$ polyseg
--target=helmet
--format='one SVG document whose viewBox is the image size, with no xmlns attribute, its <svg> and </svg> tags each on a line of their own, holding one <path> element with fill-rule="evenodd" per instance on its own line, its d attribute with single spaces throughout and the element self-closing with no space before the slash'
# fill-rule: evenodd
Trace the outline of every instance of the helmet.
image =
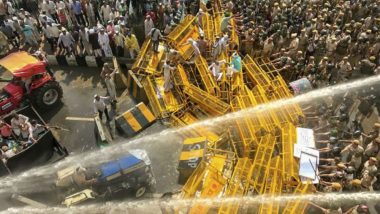
<svg viewBox="0 0 380 214">
<path fill-rule="evenodd" d="M 347 109 L 346 105 L 342 104 L 339 108 L 340 113 L 344 113 L 348 110 Z"/>
<path fill-rule="evenodd" d="M 350 166 L 346 168 L 346 172 L 350 174 L 354 173 L 356 171 L 354 167 L 352 166 Z"/>
<path fill-rule="evenodd" d="M 339 117 L 339 121 L 342 121 L 340 122 L 345 121 L 350 118 L 348 116 L 347 114 L 341 114 Z"/>
<path fill-rule="evenodd" d="M 336 144 L 338 141 L 339 140 L 335 137 L 331 137 L 330 136 L 329 141 L 331 144 Z"/>
<path fill-rule="evenodd" d="M 339 191 L 342 187 L 343 186 L 339 183 L 335 182 L 333 182 L 331 187 L 332 187 L 333 190 L 338 190 Z"/>
<path fill-rule="evenodd" d="M 361 131 L 360 130 L 356 130 L 355 132 L 354 130 L 353 137 L 356 138 L 357 138 L 361 136 Z"/>
</svg>

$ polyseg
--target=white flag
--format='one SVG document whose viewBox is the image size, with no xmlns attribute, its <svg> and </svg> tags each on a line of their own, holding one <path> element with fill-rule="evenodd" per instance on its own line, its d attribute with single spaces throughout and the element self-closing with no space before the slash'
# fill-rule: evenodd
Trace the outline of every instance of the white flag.
<svg viewBox="0 0 380 214">
<path fill-rule="evenodd" d="M 132 4 L 132 0 L 130 0 L 129 9 L 129 14 L 131 17 L 134 13 L 134 10 Z"/>
</svg>

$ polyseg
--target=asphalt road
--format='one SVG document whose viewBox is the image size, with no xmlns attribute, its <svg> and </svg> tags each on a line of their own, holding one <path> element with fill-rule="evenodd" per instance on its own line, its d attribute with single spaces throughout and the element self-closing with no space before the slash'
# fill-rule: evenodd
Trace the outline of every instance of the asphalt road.
<svg viewBox="0 0 380 214">
<path fill-rule="evenodd" d="M 100 81 L 100 69 L 96 68 L 76 67 L 53 67 L 57 81 L 59 82 L 63 90 L 63 94 L 62 105 L 58 108 L 46 113 L 39 112 L 48 124 L 62 127 L 71 130 L 69 131 L 62 131 L 54 130 L 54 132 L 59 141 L 67 148 L 70 153 L 74 152 L 76 153 L 85 150 L 91 150 L 96 148 L 94 133 L 94 122 L 71 120 L 66 120 L 66 117 L 93 118 L 93 107 L 92 103 L 94 94 L 105 95 L 106 90 L 102 85 Z"/>
<path fill-rule="evenodd" d="M 54 133 L 62 144 L 66 147 L 71 155 L 78 154 L 87 151 L 95 150 L 99 149 L 95 142 L 95 137 L 94 133 L 95 123 L 93 122 L 74 120 L 67 120 L 67 117 L 89 118 L 93 118 L 93 94 L 106 95 L 106 89 L 100 78 L 100 69 L 96 68 L 76 67 L 53 67 L 57 81 L 59 81 L 64 93 L 61 107 L 49 112 L 41 114 L 48 124 L 60 126 L 71 131 L 54 131 Z M 115 136 L 115 140 L 112 144 L 127 143 L 133 139 L 153 134 L 153 137 L 138 144 L 131 145 L 130 149 L 143 149 L 147 151 L 148 155 L 152 162 L 152 166 L 157 182 L 157 191 L 162 193 L 176 190 L 180 187 L 177 184 L 178 173 L 176 169 L 181 148 L 181 140 L 170 139 L 155 139 L 154 135 L 158 135 L 163 130 L 168 128 L 159 121 L 156 122 L 133 138 L 124 138 L 119 135 Z M 116 110 L 116 114 L 120 114 L 135 106 L 137 103 L 129 96 L 127 91 L 118 91 L 118 102 Z"/>
</svg>

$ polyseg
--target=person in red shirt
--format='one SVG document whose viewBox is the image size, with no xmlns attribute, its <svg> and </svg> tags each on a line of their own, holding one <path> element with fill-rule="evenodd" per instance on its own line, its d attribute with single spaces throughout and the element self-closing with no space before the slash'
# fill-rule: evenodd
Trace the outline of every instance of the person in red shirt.
<svg viewBox="0 0 380 214">
<path fill-rule="evenodd" d="M 1 137 L 5 139 L 10 139 L 8 138 L 12 137 L 12 130 L 11 126 L 4 121 L 2 120 L 0 120 L 0 133 Z"/>
<path fill-rule="evenodd" d="M 65 27 L 67 27 L 68 22 L 64 9 L 60 8 L 58 13 L 58 17 L 61 25 Z"/>
<path fill-rule="evenodd" d="M 145 17 L 147 17 L 149 15 L 153 22 L 156 23 L 157 19 L 156 15 L 155 14 L 152 10 L 148 10 L 148 12 L 147 12 Z"/>
</svg>

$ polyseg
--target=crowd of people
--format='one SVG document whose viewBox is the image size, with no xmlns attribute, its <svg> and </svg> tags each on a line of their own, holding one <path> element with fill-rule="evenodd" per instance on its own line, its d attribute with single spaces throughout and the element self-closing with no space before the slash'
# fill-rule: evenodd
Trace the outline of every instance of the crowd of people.
<svg viewBox="0 0 380 214">
<path fill-rule="evenodd" d="M 291 81 L 303 78 L 307 78 L 314 87 L 321 87 L 346 81 L 353 78 L 377 74 L 380 70 L 380 35 L 379 31 L 380 23 L 380 1 L 290 1 L 253 1 L 237 0 L 237 1 L 223 1 L 224 12 L 219 26 L 223 35 L 216 35 L 215 41 L 207 41 L 202 34 L 196 39 L 189 39 L 186 44 L 190 44 L 194 50 L 194 55 L 202 54 L 205 58 L 210 51 L 214 61 L 210 63 L 215 79 L 220 80 L 221 73 L 217 71 L 220 63 L 216 60 L 220 54 L 227 50 L 238 49 L 241 56 L 248 54 L 254 57 L 269 57 L 286 80 Z M 177 6 L 177 15 L 172 19 L 165 11 L 162 20 L 160 15 L 162 7 L 171 9 L 171 5 L 160 5 L 145 14 L 144 35 L 152 38 L 154 51 L 157 52 L 158 42 L 167 36 L 176 24 L 179 11 L 196 16 L 196 24 L 202 32 L 202 20 L 206 12 L 212 14 L 213 1 L 205 1 L 207 12 L 201 9 L 198 1 L 184 1 Z M 232 39 L 233 29 L 236 29 L 241 48 L 237 48 Z M 231 20 L 235 21 L 236 27 L 232 26 Z"/>
<path fill-rule="evenodd" d="M 380 70 L 379 66 L 380 38 L 379 30 L 380 24 L 380 2 L 375 0 L 363 1 L 259 1 L 255 2 L 240 0 L 229 3 L 234 18 L 238 24 L 242 42 L 243 52 L 258 56 L 266 56 L 276 60 L 276 65 L 290 75 L 292 80 L 302 77 L 306 77 L 317 87 L 344 81 L 360 73 L 369 75 L 375 74 Z M 225 18 L 232 15 L 226 13 Z"/>
<path fill-rule="evenodd" d="M 134 32 L 134 27 L 142 22 L 144 16 L 150 19 L 150 24 L 160 26 L 173 25 L 174 21 L 178 23 L 180 20 L 178 13 L 182 12 L 181 3 L 165 4 L 159 4 L 155 1 L 121 0 L 112 1 L 84 0 L 67 1 L 47 0 L 40 1 L 34 0 L 27 0 L 22 3 L 16 3 L 10 0 L 2 0 L 0 3 L 0 40 L 4 43 L 0 43 L 2 54 L 4 54 L 11 50 L 16 50 L 22 48 L 32 50 L 40 49 L 51 54 L 64 55 L 92 55 L 97 57 L 126 56 L 135 58 L 139 51 L 140 46 L 137 37 Z M 142 37 L 140 41 L 145 40 Z"/>
<path fill-rule="evenodd" d="M 5 120 L 1 119 L 0 122 L 0 142 L 1 154 L 0 154 L 2 161 L 6 162 L 6 160 L 12 157 L 37 141 L 39 137 L 46 129 L 46 127 L 38 123 L 35 119 L 31 119 L 24 115 L 13 112 L 10 117 L 11 117 L 10 124 L 8 124 Z"/>
<path fill-rule="evenodd" d="M 316 141 L 316 146 L 320 153 L 320 159 L 317 174 L 320 182 L 316 186 L 318 192 L 343 192 L 348 193 L 369 191 L 371 192 L 380 190 L 380 179 L 378 169 L 380 157 L 380 138 L 379 134 L 380 128 L 380 123 L 378 123 L 378 116 L 375 112 L 379 112 L 376 99 L 380 94 L 375 89 L 379 84 L 378 82 L 376 85 L 366 86 L 355 92 L 349 91 L 344 94 L 333 95 L 317 100 L 314 104 L 304 108 L 304 112 L 307 119 L 304 125 L 313 129 Z M 334 211 L 348 213 L 353 212 L 343 203 L 327 203 L 323 205 L 313 204 L 315 208 L 321 209 L 324 212 Z M 362 203 L 361 206 L 355 206 L 355 208 L 364 210 L 358 213 L 368 213 L 368 206 Z M 366 132 L 364 127 L 367 127 Z"/>
<path fill-rule="evenodd" d="M 223 74 L 220 70 L 221 64 L 226 62 L 217 60 L 219 55 L 226 50 L 236 50 L 231 39 L 234 27 L 229 20 L 233 19 L 237 26 L 238 37 L 241 43 L 240 48 L 233 55 L 233 60 L 230 64 L 235 72 L 241 71 L 241 56 L 248 54 L 254 57 L 266 57 L 271 61 L 288 82 L 305 78 L 316 88 L 345 82 L 353 79 L 377 74 L 380 70 L 380 1 L 371 0 L 362 1 L 255 1 L 236 0 L 224 2 L 224 12 L 220 25 L 223 35 L 217 35 L 215 42 L 206 41 L 202 35 L 197 39 L 189 39 L 186 44 L 190 44 L 194 50 L 194 56 L 201 55 L 208 59 L 207 51 L 211 50 L 212 59 L 209 63 L 209 69 L 217 81 L 221 80 Z M 304 125 L 314 130 L 320 157 L 317 174 L 319 182 L 316 186 L 317 192 L 356 192 L 380 190 L 380 175 L 378 169 L 380 161 L 380 125 L 377 121 L 380 111 L 380 95 L 377 82 L 375 85 L 365 86 L 354 92 L 348 92 L 343 95 L 333 95 L 315 102 L 310 106 L 305 106 L 306 121 Z M 354 206 L 335 202 L 331 204 L 321 204 L 311 203 L 313 209 L 318 209 L 325 213 L 369 213 L 369 204 L 361 203 Z M 156 53 L 158 41 L 166 36 L 166 28 L 151 23 L 151 16 L 147 15 L 145 21 L 145 36 L 153 38 L 153 49 Z M 175 67 L 176 60 L 167 60 L 179 54 L 174 50 L 168 50 L 167 59 L 163 66 L 165 81 L 165 92 L 170 90 L 170 77 L 166 78 Z M 201 22 L 205 11 L 200 9 L 197 1 L 188 1 L 184 6 L 186 12 L 198 17 L 198 26 L 202 31 Z M 212 14 L 212 1 L 205 1 L 208 12 Z M 364 126 L 373 126 L 372 130 L 365 132 Z"/>
</svg>

